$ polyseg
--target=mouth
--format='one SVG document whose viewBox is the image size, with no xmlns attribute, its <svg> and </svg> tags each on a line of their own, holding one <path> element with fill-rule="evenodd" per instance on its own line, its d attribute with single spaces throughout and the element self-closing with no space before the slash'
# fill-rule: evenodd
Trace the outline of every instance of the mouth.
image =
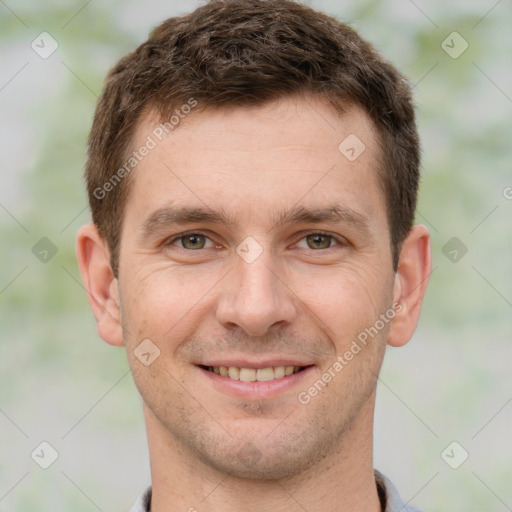
<svg viewBox="0 0 512 512">
<path fill-rule="evenodd" d="M 205 390 L 213 389 L 227 395 L 246 400 L 269 400 L 287 396 L 294 396 L 294 390 L 298 387 L 304 388 L 315 373 L 315 364 L 305 365 L 289 364 L 293 361 L 270 361 L 254 364 L 241 361 L 237 363 L 233 361 L 232 365 L 225 364 L 221 365 L 220 361 L 213 364 L 195 364 L 207 384 Z M 233 365 L 238 363 L 240 366 Z"/>
<path fill-rule="evenodd" d="M 309 366 L 296 366 L 292 365 L 282 366 L 272 366 L 261 368 L 252 368 L 232 366 L 211 366 L 199 365 L 202 369 L 215 374 L 232 380 L 246 382 L 267 382 L 280 379 L 283 379 L 292 375 L 306 370 Z"/>
</svg>

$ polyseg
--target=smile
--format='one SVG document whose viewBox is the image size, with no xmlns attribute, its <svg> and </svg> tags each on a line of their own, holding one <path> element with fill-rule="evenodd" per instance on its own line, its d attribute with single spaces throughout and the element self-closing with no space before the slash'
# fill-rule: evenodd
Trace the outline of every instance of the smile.
<svg viewBox="0 0 512 512">
<path fill-rule="evenodd" d="M 267 382 L 277 379 L 281 379 L 304 370 L 307 367 L 299 366 L 287 365 L 289 366 L 282 366 L 259 368 L 250 368 L 231 366 L 200 366 L 204 369 L 215 374 L 234 380 L 237 380 L 245 382 Z"/>
</svg>

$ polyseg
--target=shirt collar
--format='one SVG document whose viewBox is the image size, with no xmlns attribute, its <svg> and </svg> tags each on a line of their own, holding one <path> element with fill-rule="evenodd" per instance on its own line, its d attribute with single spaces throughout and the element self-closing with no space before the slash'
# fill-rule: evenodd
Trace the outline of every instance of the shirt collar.
<svg viewBox="0 0 512 512">
<path fill-rule="evenodd" d="M 380 500 L 383 505 L 383 512 L 421 512 L 416 507 L 404 503 L 395 487 L 390 480 L 377 470 L 374 471 L 374 472 Z M 151 500 L 152 490 L 150 486 L 142 495 L 141 494 L 129 512 L 150 512 Z"/>
</svg>

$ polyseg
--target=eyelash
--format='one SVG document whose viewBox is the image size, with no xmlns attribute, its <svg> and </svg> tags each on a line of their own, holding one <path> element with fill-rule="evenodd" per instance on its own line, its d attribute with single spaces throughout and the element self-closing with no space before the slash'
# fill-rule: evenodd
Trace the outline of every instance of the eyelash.
<svg viewBox="0 0 512 512">
<path fill-rule="evenodd" d="M 182 233 L 173 237 L 164 242 L 165 246 L 175 245 L 177 247 L 188 252 L 196 252 L 192 249 L 187 249 L 184 247 L 177 246 L 176 243 L 177 242 L 188 236 L 193 235 L 198 235 L 203 236 L 215 244 L 208 235 L 200 231 L 191 231 Z M 344 246 L 348 245 L 348 242 L 344 239 L 323 231 L 312 231 L 307 233 L 306 233 L 300 238 L 299 242 L 310 236 L 314 235 L 318 235 L 322 236 L 329 237 L 337 244 L 325 249 L 319 249 L 316 251 L 326 251 L 333 248 L 337 245 Z M 196 249 L 197 252 L 203 249 Z M 313 251 L 315 249 L 309 249 Z"/>
<path fill-rule="evenodd" d="M 199 231 L 190 231 L 188 232 L 182 233 L 173 237 L 173 238 L 169 239 L 165 242 L 164 243 L 165 246 L 174 245 L 178 241 L 188 236 L 194 235 L 198 235 L 203 236 L 209 240 L 213 243 L 214 243 L 208 235 Z M 193 250 L 187 249 L 183 247 L 182 247 L 177 246 L 181 249 L 191 252 L 193 252 Z"/>
</svg>

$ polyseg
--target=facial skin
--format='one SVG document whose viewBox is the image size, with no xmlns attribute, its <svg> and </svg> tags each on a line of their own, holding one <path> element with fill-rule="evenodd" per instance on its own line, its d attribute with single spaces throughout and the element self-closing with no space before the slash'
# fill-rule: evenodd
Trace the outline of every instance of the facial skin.
<svg viewBox="0 0 512 512">
<path fill-rule="evenodd" d="M 118 281 L 112 277 L 107 247 L 92 224 L 79 230 L 77 246 L 79 261 L 101 337 L 110 344 L 125 346 L 134 379 L 144 401 L 153 481 L 152 510 L 228 510 L 380 510 L 372 469 L 372 429 L 376 382 L 386 345 L 403 346 L 414 333 L 430 270 L 429 234 L 424 226 L 415 226 L 403 244 L 398 272 L 393 271 L 385 199 L 377 175 L 379 152 L 375 129 L 367 115 L 352 105 L 342 117 L 314 98 L 287 98 L 260 108 L 209 110 L 192 114 L 144 158 L 133 172 L 122 230 Z M 285 364 L 308 367 L 288 378 L 291 383 L 278 389 L 275 382 L 246 384 L 239 392 L 225 385 L 227 378 L 212 374 L 199 366 L 236 366 L 260 368 Z M 361 332 L 374 325 L 381 315 L 393 310 L 393 303 L 401 303 L 398 312 L 306 405 L 298 400 L 351 346 Z M 205 218 L 172 224 L 172 213 L 186 208 L 221 213 L 229 222 Z M 352 162 L 337 147 L 350 134 L 356 134 L 367 149 Z M 151 340 L 161 353 L 149 366 L 143 365 L 134 352 L 143 340 Z M 139 124 L 133 146 L 140 147 L 159 121 L 150 115 Z M 342 219 L 290 218 L 290 213 L 325 212 L 338 208 Z"/>
</svg>

